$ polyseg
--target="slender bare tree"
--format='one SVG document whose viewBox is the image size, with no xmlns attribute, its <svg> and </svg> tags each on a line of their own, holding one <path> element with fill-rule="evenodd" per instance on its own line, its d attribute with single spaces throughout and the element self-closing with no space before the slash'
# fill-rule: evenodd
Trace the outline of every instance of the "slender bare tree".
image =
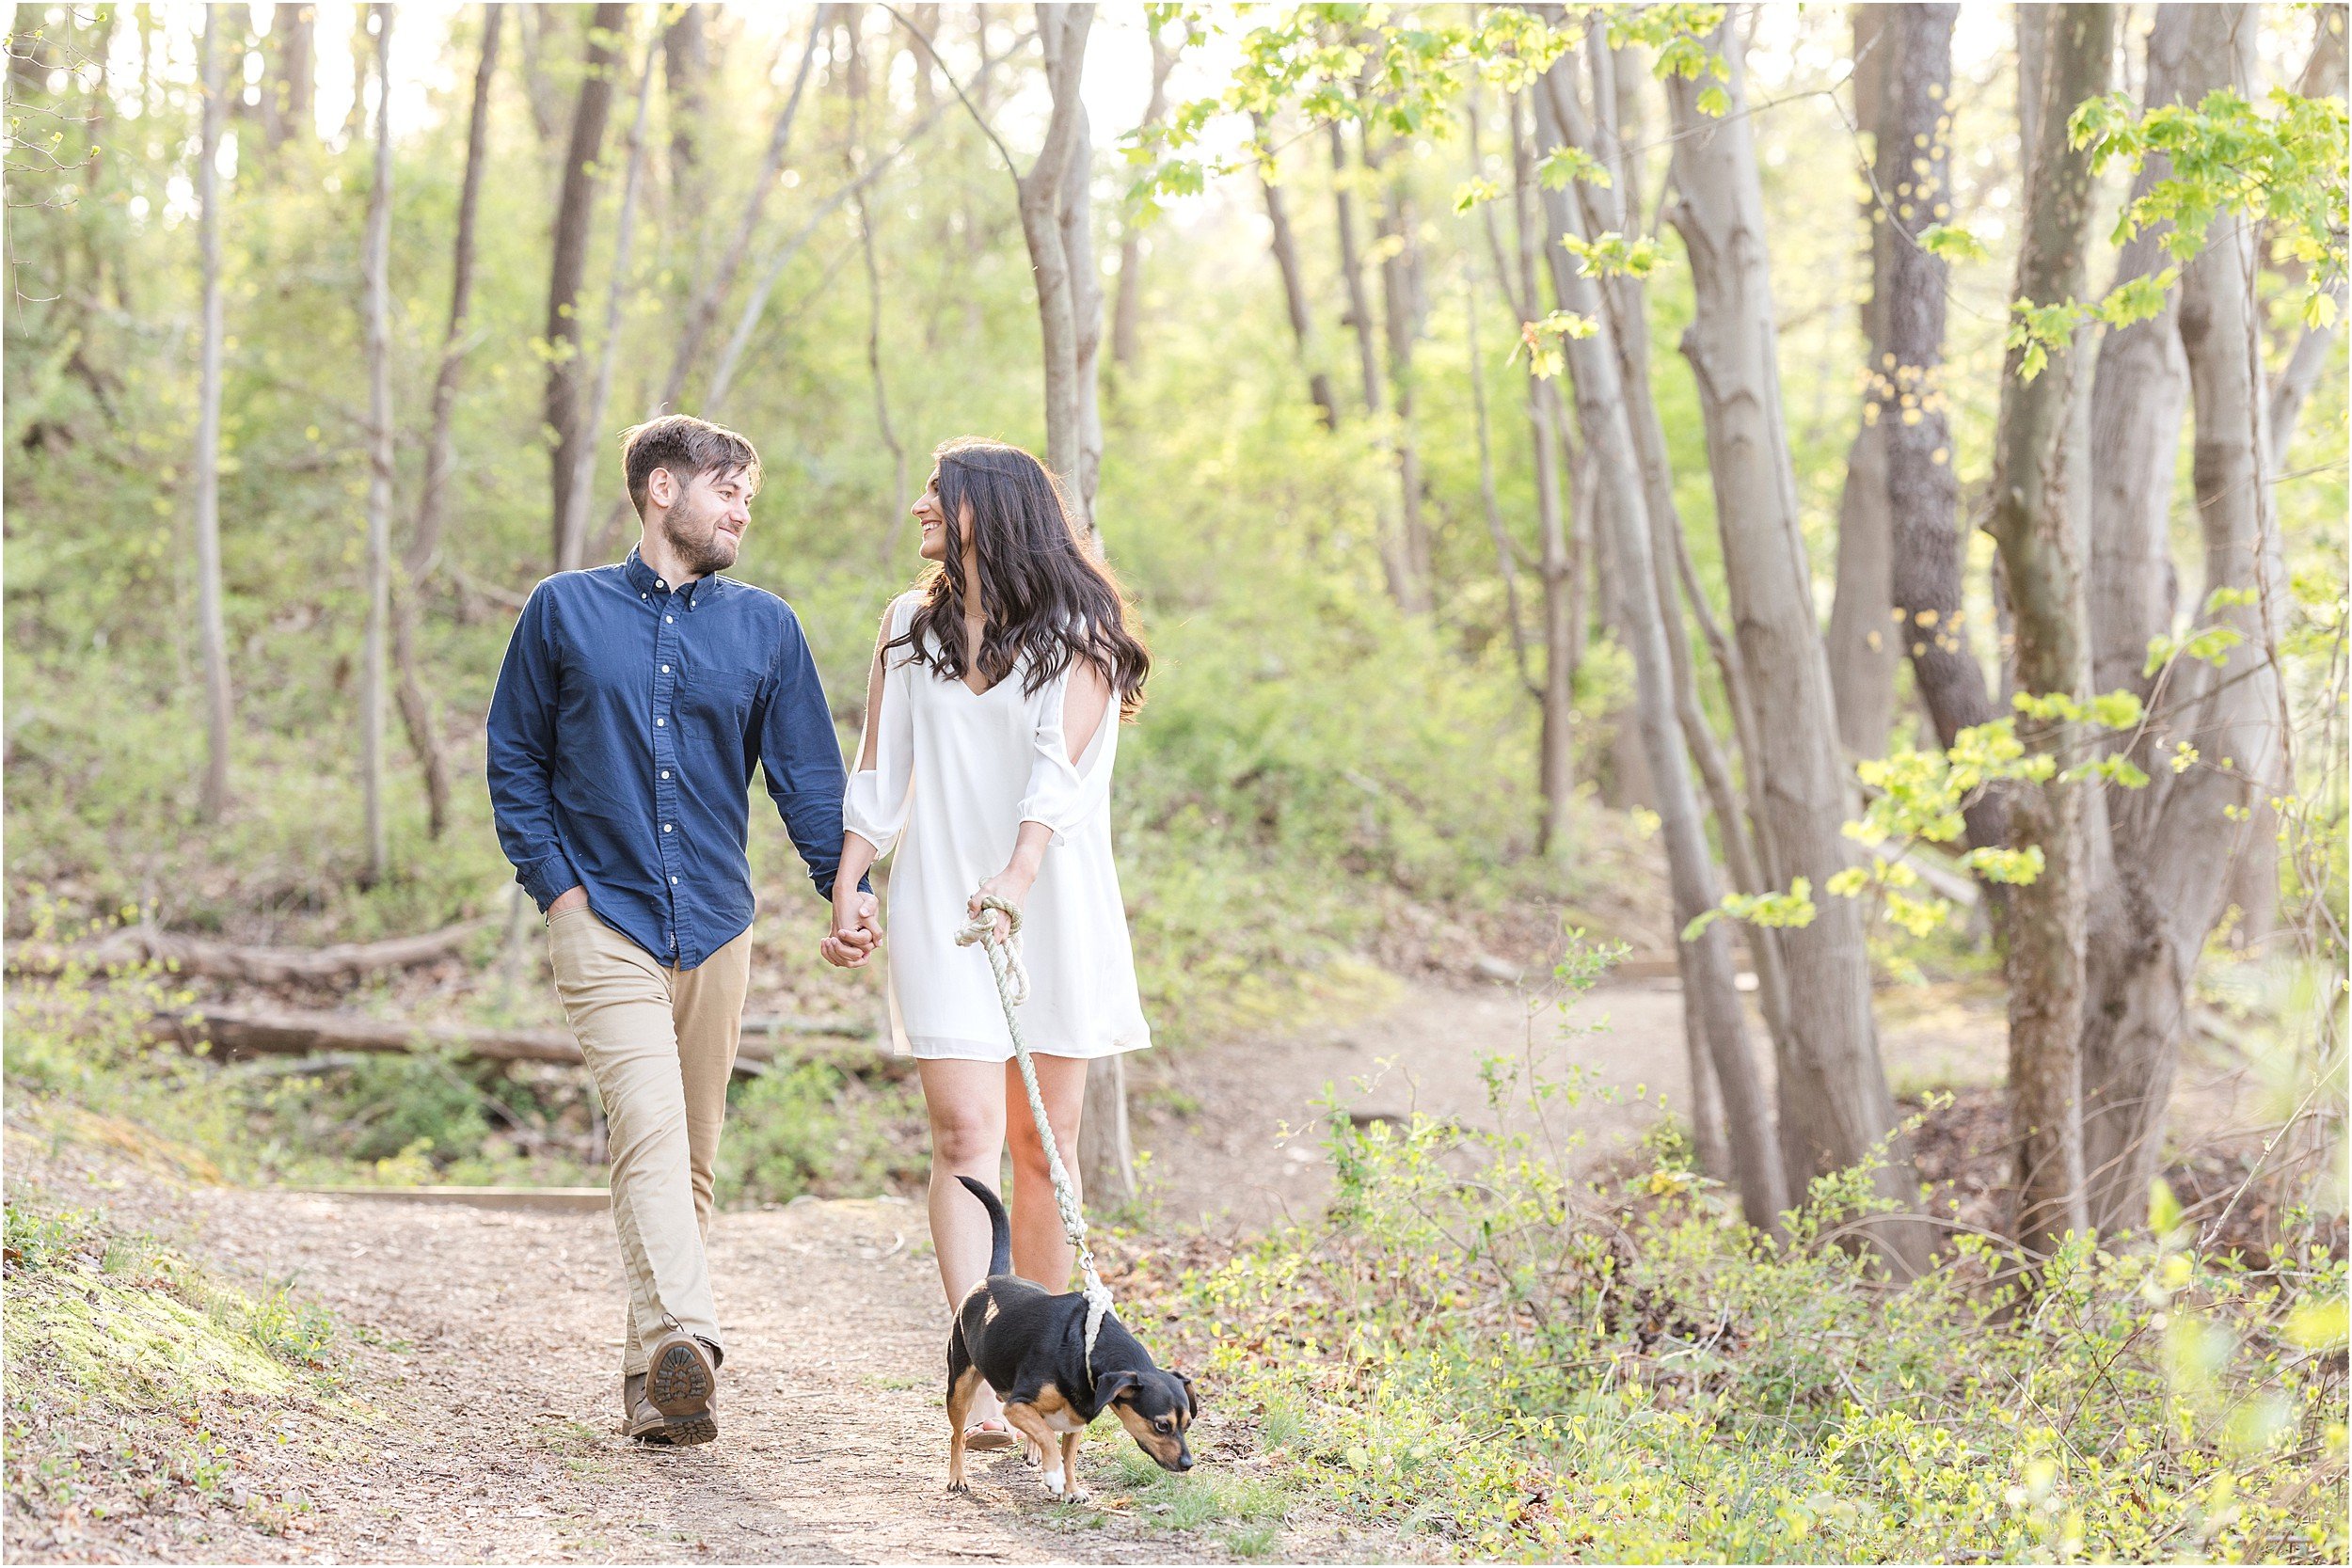
<svg viewBox="0 0 2352 1568">
<path fill-rule="evenodd" d="M 384 795 L 388 630 L 391 569 L 390 523 L 393 503 L 394 439 L 390 362 L 389 267 L 392 185 L 389 64 L 394 6 L 373 4 L 376 97 L 373 173 L 364 243 L 366 347 L 370 387 L 371 464 L 366 507 L 366 571 L 368 594 L 361 698 L 361 762 L 367 856 L 366 884 L 376 885 L 389 873 L 389 856 Z"/>
<path fill-rule="evenodd" d="M 1819 891 L 1850 863 L 1848 774 L 1841 752 L 1824 642 L 1816 618 L 1782 409 L 1761 183 L 1747 105 L 1742 44 L 1727 15 L 1709 42 L 1724 63 L 1730 107 L 1718 119 L 1700 110 L 1701 86 L 1679 76 L 1666 84 L 1675 132 L 1670 220 L 1683 239 L 1692 268 L 1696 314 L 1681 343 L 1697 383 L 1734 622 L 1752 688 L 1760 751 L 1749 760 L 1763 787 L 1759 820 L 1768 873 L 1782 886 L 1803 878 Z M 1917 1190 L 1876 1046 L 1861 906 L 1823 893 L 1810 924 L 1782 930 L 1778 945 L 1788 971 L 1792 1049 L 1779 1065 L 1780 1133 L 1791 1188 L 1813 1177 L 1875 1160 L 1879 1190 L 1897 1204 L 1914 1204 Z M 1924 1262 L 1926 1238 L 1916 1226 L 1888 1222 L 1875 1238 L 1901 1263 Z"/>
<path fill-rule="evenodd" d="M 598 4 L 587 32 L 581 82 L 573 113 L 552 236 L 548 304 L 544 337 L 548 352 L 544 417 L 550 443 L 551 486 L 550 557 L 557 571 L 579 566 L 587 542 L 576 531 L 566 531 L 574 516 L 570 497 L 582 443 L 590 439 L 580 404 L 580 335 L 576 310 L 586 267 L 602 146 L 611 105 L 615 43 L 628 29 L 628 7 L 621 3 Z"/>
<path fill-rule="evenodd" d="M 205 684 L 208 751 L 199 800 L 202 817 L 216 821 L 229 798 L 232 702 L 226 654 L 218 509 L 219 446 L 223 327 L 220 250 L 221 187 L 216 166 L 226 113 L 225 45 L 217 31 L 225 24 L 225 7 L 209 6 L 199 47 L 202 104 L 199 166 L 197 172 L 202 283 L 198 433 L 194 461 L 194 499 L 199 634 Z"/>
<path fill-rule="evenodd" d="M 1649 516 L 1608 314 L 1592 281 L 1572 268 L 1554 274 L 1561 307 L 1596 323 L 1594 335 L 1565 341 L 1565 352 L 1578 416 L 1600 494 L 1598 511 L 1618 567 L 1606 579 L 1636 669 L 1636 722 L 1658 803 L 1676 921 L 1680 927 L 1715 909 L 1721 893 L 1676 712 L 1671 657 L 1657 587 Z M 1747 1043 L 1727 931 L 1718 919 L 1677 946 L 1686 1006 L 1699 1019 L 1721 1093 L 1729 1158 L 1748 1223 L 1774 1234 L 1789 1196 L 1771 1109 Z M 1545 154 L 1564 144 L 1565 131 L 1555 113 L 1546 112 L 1539 119 Z M 1573 56 L 1563 56 L 1549 71 L 1572 74 Z"/>
<path fill-rule="evenodd" d="M 431 420 L 417 515 L 392 595 L 393 649 L 403 722 L 427 788 L 429 835 L 437 840 L 446 827 L 450 790 L 449 762 L 439 736 L 438 707 L 424 684 L 417 650 L 419 598 L 437 562 L 454 450 L 453 417 L 463 366 L 471 347 L 469 321 L 481 187 L 486 160 L 487 131 L 505 5 L 485 4 L 453 244 L 451 306 L 431 400 Z"/>
<path fill-rule="evenodd" d="M 2010 1134 L 2017 1150 L 2015 1236 L 2022 1244 L 2041 1249 L 2087 1224 L 2080 1100 L 2087 872 L 2083 785 L 2063 781 L 2063 767 L 2048 782 L 2022 786 L 2010 796 L 2009 846 L 2040 853 L 2042 868 L 2032 882 L 2012 889 L 2005 920 L 2009 990 Z M 2090 676 L 2083 549 L 2063 480 L 2079 355 L 2069 342 L 2052 348 L 2047 366 L 2030 382 L 2023 374 L 2023 346 L 2006 356 L 1996 434 L 1991 523 L 2012 615 L 2016 679 L 2022 696 L 2084 700 Z M 2044 304 L 2082 297 L 2095 185 L 2087 150 L 2072 146 L 2066 124 L 2074 106 L 2108 89 L 2117 18 L 2113 7 L 2069 3 L 2050 8 L 2025 204 L 2025 230 L 2012 294 L 2020 300 Z M 2021 713 L 2017 733 L 2029 751 L 2070 760 L 2081 740 L 2081 723 L 2056 712 L 2047 718 Z"/>
<path fill-rule="evenodd" d="M 1301 363 L 1307 372 L 1310 393 L 1318 407 L 1326 430 L 1337 430 L 1340 414 L 1328 370 L 1323 364 L 1298 249 L 1274 153 L 1267 143 L 1264 119 L 1261 116 L 1256 119 L 1257 142 L 1261 148 L 1260 179 L 1270 227 L 1270 244 L 1283 285 L 1285 306 Z"/>
<path fill-rule="evenodd" d="M 1883 751 L 1893 713 L 1898 641 L 1891 627 L 1892 521 L 1886 481 L 1883 416 L 1893 401 L 1893 383 L 1883 364 L 1885 313 L 1895 240 L 1886 214 L 1873 195 L 1866 193 L 1860 206 L 1869 242 L 1870 289 L 1860 309 L 1865 353 L 1863 419 L 1850 450 L 1837 518 L 1833 606 L 1826 634 L 1840 738 L 1857 755 L 1875 758 Z M 1912 148 L 1889 121 L 1893 103 L 1890 56 L 1898 52 L 1887 19 L 1892 8 L 1883 5 L 1852 5 L 1855 119 L 1872 140 L 1873 184 L 1883 190 L 1906 182 Z"/>
<path fill-rule="evenodd" d="M 1361 389 L 1367 417 L 1377 426 L 1385 428 L 1385 398 L 1377 338 L 1379 324 L 1374 312 L 1363 273 L 1363 260 L 1358 236 L 1355 197 L 1359 176 L 1349 167 L 1346 135 L 1343 124 L 1335 119 L 1327 127 L 1342 274 L 1348 299 L 1347 320 L 1356 341 Z M 1413 596 L 1411 566 L 1403 544 L 1402 526 L 1391 502 L 1382 500 L 1377 531 L 1384 575 L 1390 597 L 1401 606 L 1409 603 Z"/>
<path fill-rule="evenodd" d="M 564 494 L 568 510 L 560 533 L 577 553 L 565 565 L 581 565 L 588 535 L 588 522 L 596 488 L 600 438 L 609 403 L 631 277 L 637 224 L 636 219 L 646 158 L 647 128 L 655 66 L 660 55 L 660 37 L 657 34 L 647 40 L 636 91 L 601 337 L 591 392 L 580 420 L 580 438 L 575 442 L 575 466 Z"/>
<path fill-rule="evenodd" d="M 1122 226 L 1120 267 L 1113 316 L 1112 362 L 1121 371 L 1131 370 L 1140 355 L 1143 245 L 1140 224 L 1132 218 Z M 1167 82 L 1179 56 L 1179 45 L 1165 40 L 1159 24 L 1147 22 L 1152 57 L 1152 85 L 1139 128 L 1146 130 L 1156 127 L 1165 117 L 1167 106 Z"/>
<path fill-rule="evenodd" d="M 2283 707 L 2274 628 L 2283 618 L 2284 572 L 2270 502 L 2272 445 L 2261 366 L 2253 233 L 2240 214 L 2223 212 L 2211 227 L 2204 248 L 2183 271 L 2176 316 L 2195 418 L 2192 479 L 2203 551 L 2203 586 L 2192 625 L 2231 629 L 2243 641 L 2225 669 L 2190 659 L 2173 660 L 2148 688 L 2151 714 L 2141 744 L 2149 785 L 2107 800 L 2112 848 L 2100 869 L 2087 959 L 2090 1000 L 2082 1019 L 2083 1147 L 2090 1222 L 2107 1229 L 2142 1222 L 2173 1082 L 2197 961 L 2230 904 L 2231 864 L 2261 827 L 2253 809 L 2287 788 Z M 2150 40 L 2151 72 L 2176 101 L 2197 103 L 2217 87 L 2254 94 L 2255 8 L 2242 4 L 2162 6 Z M 2149 508 L 2093 513 L 2099 525 L 2123 534 L 2164 522 L 2170 475 Z M 2099 625 L 2100 643 L 2170 629 L 2169 609 L 2161 626 Z M 2187 745 L 2198 760 L 2180 772 L 2164 762 Z"/>
</svg>

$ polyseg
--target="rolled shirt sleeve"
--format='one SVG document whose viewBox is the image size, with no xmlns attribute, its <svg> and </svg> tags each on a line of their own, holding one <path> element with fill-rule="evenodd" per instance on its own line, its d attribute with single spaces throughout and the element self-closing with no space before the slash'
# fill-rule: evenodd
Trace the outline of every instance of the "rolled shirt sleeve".
<svg viewBox="0 0 2352 1568">
<path fill-rule="evenodd" d="M 559 836 L 553 789 L 561 671 L 549 627 L 551 597 L 544 582 L 532 594 L 520 615 L 501 667 L 487 722 L 487 779 L 498 836 L 521 885 L 542 910 L 581 880 Z"/>
<path fill-rule="evenodd" d="M 788 834 L 802 857 L 818 890 L 829 897 L 840 861 L 846 774 L 836 733 L 811 653 L 797 618 L 788 612 L 785 629 L 777 646 L 771 692 L 759 735 L 760 756 L 769 790 Z"/>
</svg>

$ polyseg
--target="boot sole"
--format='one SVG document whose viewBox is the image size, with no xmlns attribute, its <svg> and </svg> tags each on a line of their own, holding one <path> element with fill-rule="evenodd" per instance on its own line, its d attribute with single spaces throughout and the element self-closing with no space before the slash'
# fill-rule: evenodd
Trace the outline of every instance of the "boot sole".
<svg viewBox="0 0 2352 1568">
<path fill-rule="evenodd" d="M 688 1442 L 706 1442 L 715 1433 L 715 1422 L 709 1417 L 709 1403 L 715 1386 L 711 1366 L 698 1347 L 680 1340 L 670 1343 L 657 1354 L 647 1371 L 645 1399 L 674 1425 L 697 1418 L 709 1430 L 700 1437 L 677 1439 Z"/>
<path fill-rule="evenodd" d="M 710 1443 L 718 1436 L 715 1418 L 707 1413 L 678 1418 L 666 1418 L 659 1424 L 632 1433 L 634 1441 L 655 1446 L 689 1447 Z"/>
</svg>

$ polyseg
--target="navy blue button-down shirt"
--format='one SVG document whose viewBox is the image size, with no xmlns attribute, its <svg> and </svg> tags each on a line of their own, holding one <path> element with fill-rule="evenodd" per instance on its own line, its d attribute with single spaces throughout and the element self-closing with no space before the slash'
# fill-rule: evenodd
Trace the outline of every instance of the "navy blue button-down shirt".
<svg viewBox="0 0 2352 1568">
<path fill-rule="evenodd" d="M 714 575 L 674 589 L 632 552 L 623 564 L 559 574 L 539 583 L 523 609 L 501 668 L 487 723 L 488 782 L 500 840 L 522 884 L 543 910 L 573 885 L 584 887 L 592 911 L 665 965 L 691 970 L 748 927 L 755 910 L 746 849 L 753 765 L 760 764 L 785 825 L 820 892 L 830 895 L 842 841 L 843 757 L 817 671 L 796 615 L 781 598 L 740 581 Z"/>
</svg>

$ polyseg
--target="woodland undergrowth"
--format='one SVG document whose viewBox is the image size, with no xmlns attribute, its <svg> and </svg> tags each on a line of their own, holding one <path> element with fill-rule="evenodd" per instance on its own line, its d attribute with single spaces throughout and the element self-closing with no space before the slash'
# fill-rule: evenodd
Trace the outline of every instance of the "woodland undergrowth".
<svg viewBox="0 0 2352 1568">
<path fill-rule="evenodd" d="M 1293 1490 L 1364 1510 L 1452 1554 L 1589 1560 L 2341 1560 L 2346 1551 L 2346 1263 L 2339 1231 L 2307 1208 L 2285 1205 L 2264 1255 L 2217 1245 L 2161 1184 L 2141 1234 L 2072 1242 L 2033 1277 L 1999 1242 L 1956 1224 L 1924 1276 L 1895 1283 L 1855 1242 L 1880 1206 L 1864 1170 L 1817 1180 L 1779 1245 L 1744 1227 L 1671 1124 L 1599 1177 L 1546 1123 L 1593 1087 L 1538 1071 L 1532 1059 L 1493 1063 L 1494 1131 L 1429 1118 L 1359 1126 L 1334 1115 L 1321 1137 L 1339 1177 L 1329 1213 L 1185 1268 L 1139 1292 L 1205 1362 L 1214 1399 L 1255 1413 L 1259 1464 Z"/>
</svg>

